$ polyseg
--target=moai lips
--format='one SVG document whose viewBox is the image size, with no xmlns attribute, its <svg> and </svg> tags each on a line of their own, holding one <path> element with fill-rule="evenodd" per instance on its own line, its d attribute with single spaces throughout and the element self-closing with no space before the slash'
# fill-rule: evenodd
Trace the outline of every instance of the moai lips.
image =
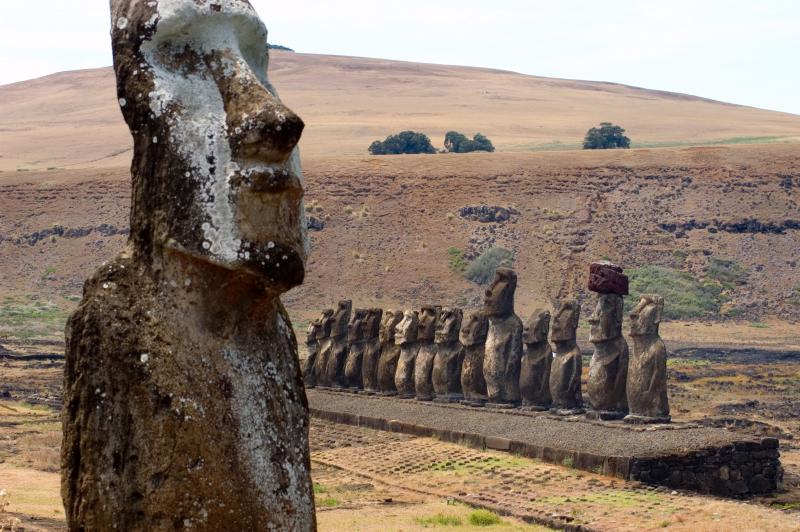
<svg viewBox="0 0 800 532">
<path fill-rule="evenodd" d="M 519 378 L 522 353 L 522 321 L 514 313 L 514 295 L 517 284 L 516 272 L 508 268 L 497 268 L 494 280 L 486 291 L 484 302 L 484 312 L 488 318 L 488 329 L 483 367 L 483 374 L 487 388 L 488 401 L 494 407 L 508 407 L 517 405 L 520 401 L 519 388 Z"/>
<path fill-rule="evenodd" d="M 459 340 L 459 335 L 463 314 L 460 308 L 443 308 L 439 316 L 435 337 L 436 349 L 432 374 L 432 379 L 436 402 L 457 402 L 463 399 L 461 384 L 461 372 L 464 356 L 464 349 Z"/>
<path fill-rule="evenodd" d="M 458 339 L 464 348 L 464 358 L 461 373 L 461 385 L 464 399 L 461 403 L 470 406 L 483 406 L 487 399 L 486 384 L 483 375 L 483 364 L 485 353 L 485 345 L 488 332 L 488 320 L 484 312 L 474 312 L 463 323 Z"/>
<path fill-rule="evenodd" d="M 627 276 L 623 274 L 623 268 L 607 261 L 601 261 L 590 264 L 590 270 L 588 288 L 591 291 L 602 294 L 616 294 L 622 296 L 628 295 L 629 291 L 629 280 Z"/>
<path fill-rule="evenodd" d="M 552 401 L 550 393 L 549 384 L 552 356 L 552 349 L 547 340 L 550 325 L 551 315 L 549 311 L 542 309 L 536 309 L 524 325 L 523 336 L 524 351 L 521 362 L 520 379 L 520 393 L 523 407 L 532 410 L 547 410 L 551 405 Z"/>
</svg>

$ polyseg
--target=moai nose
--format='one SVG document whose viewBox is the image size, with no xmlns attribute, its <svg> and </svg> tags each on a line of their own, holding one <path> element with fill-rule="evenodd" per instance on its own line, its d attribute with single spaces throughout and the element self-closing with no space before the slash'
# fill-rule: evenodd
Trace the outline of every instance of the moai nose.
<svg viewBox="0 0 800 532">
<path fill-rule="evenodd" d="M 269 162 L 279 162 L 287 159 L 298 143 L 304 128 L 304 123 L 300 117 L 281 103 L 265 90 L 258 97 L 247 106 L 250 112 L 244 112 L 236 116 L 229 116 L 229 127 L 232 132 L 232 146 L 238 147 L 237 151 L 240 158 Z"/>
</svg>

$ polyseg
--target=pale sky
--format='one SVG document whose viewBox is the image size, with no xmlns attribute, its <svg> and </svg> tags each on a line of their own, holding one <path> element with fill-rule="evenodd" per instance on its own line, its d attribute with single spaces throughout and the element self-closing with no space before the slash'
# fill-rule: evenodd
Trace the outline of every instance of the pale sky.
<svg viewBox="0 0 800 532">
<path fill-rule="evenodd" d="M 359 56 L 495 68 L 542 76 L 616 82 L 649 88 L 679 92 L 735 103 L 800 114 L 800 0 L 618 0 L 614 3 L 600 0 L 352 0 L 250 0 L 270 30 L 270 42 L 283 44 L 301 52 Z M 60 71 L 111 65 L 107 0 L 0 0 L 0 85 Z"/>
</svg>

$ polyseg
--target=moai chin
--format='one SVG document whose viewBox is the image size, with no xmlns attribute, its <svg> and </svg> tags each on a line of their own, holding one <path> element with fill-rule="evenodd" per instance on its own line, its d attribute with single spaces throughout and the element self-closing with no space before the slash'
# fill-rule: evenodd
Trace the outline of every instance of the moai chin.
<svg viewBox="0 0 800 532">
<path fill-rule="evenodd" d="M 623 299 L 621 295 L 608 293 L 600 295 L 594 311 L 588 320 L 591 326 L 590 339 L 594 346 L 594 351 L 591 359 L 587 384 L 587 395 L 591 410 L 587 413 L 587 417 L 606 420 L 621 419 L 628 413 L 626 390 L 626 386 L 629 356 L 628 347 L 622 333 L 623 309 Z"/>
<path fill-rule="evenodd" d="M 582 355 L 576 341 L 576 331 L 579 323 L 580 313 L 580 305 L 572 299 L 560 302 L 553 315 L 550 340 L 554 345 L 554 357 L 551 363 L 550 382 L 550 391 L 553 407 L 551 411 L 560 415 L 572 415 L 584 413 L 581 389 Z"/>
<path fill-rule="evenodd" d="M 397 326 L 403 318 L 403 311 L 386 310 L 381 321 L 379 338 L 381 349 L 377 372 L 378 392 L 382 395 L 396 395 L 397 391 L 395 383 L 395 376 L 400 355 L 400 346 L 395 343 L 395 331 Z"/>
<path fill-rule="evenodd" d="M 522 357 L 520 375 L 520 392 L 523 408 L 538 411 L 548 410 L 552 402 L 549 386 L 552 356 L 552 349 L 547 340 L 550 326 L 551 313 L 543 309 L 536 309 L 524 325 L 523 334 L 524 353 Z"/>
<path fill-rule="evenodd" d="M 330 346 L 330 352 L 327 357 L 325 382 L 327 386 L 337 390 L 345 388 L 345 378 L 344 373 L 348 350 L 348 338 L 349 326 L 352 310 L 352 302 L 349 300 L 341 300 L 338 304 L 333 316 L 331 325 Z"/>
<path fill-rule="evenodd" d="M 437 318 L 440 312 L 435 306 L 423 306 L 419 314 L 418 337 L 419 350 L 415 360 L 414 373 L 415 395 L 416 399 L 422 401 L 429 401 L 433 399 L 434 390 L 432 380 L 433 365 L 436 353 L 435 335 L 437 324 Z"/>
<path fill-rule="evenodd" d="M 432 380 L 436 402 L 457 402 L 463 399 L 461 384 L 461 372 L 464 356 L 464 349 L 459 340 L 459 335 L 463 314 L 461 308 L 443 308 L 439 316 L 435 335 L 436 351 L 432 373 Z"/>
<path fill-rule="evenodd" d="M 414 375 L 415 362 L 419 348 L 418 334 L 419 320 L 417 312 L 406 309 L 401 320 L 396 326 L 395 333 L 395 341 L 396 345 L 400 346 L 400 355 L 398 359 L 395 375 L 395 387 L 399 398 L 412 398 L 415 396 Z"/>
<path fill-rule="evenodd" d="M 334 313 L 333 309 L 324 309 L 319 320 L 320 324 L 319 329 L 317 332 L 318 350 L 317 359 L 314 368 L 316 386 L 321 388 L 329 386 L 326 380 L 327 374 L 327 365 L 332 349 L 332 343 L 331 334 Z"/>
<path fill-rule="evenodd" d="M 514 312 L 514 295 L 517 284 L 517 274 L 510 268 L 497 268 L 493 282 L 485 292 L 484 311 L 488 318 L 488 329 L 483 366 L 483 375 L 487 386 L 488 406 L 506 408 L 518 405 L 520 401 L 519 385 L 520 367 L 522 352 L 522 321 Z"/>
<path fill-rule="evenodd" d="M 307 328 L 306 339 L 306 358 L 302 361 L 301 366 L 305 388 L 314 388 L 316 385 L 316 380 L 315 367 L 319 352 L 319 333 L 321 329 L 321 321 L 318 319 L 311 322 Z"/>
<path fill-rule="evenodd" d="M 366 348 L 366 323 L 369 311 L 366 309 L 356 309 L 353 313 L 350 321 L 348 325 L 348 352 L 346 358 L 344 373 L 344 381 L 345 387 L 352 391 L 356 391 L 361 388 L 363 384 L 362 377 L 362 369 L 363 359 Z"/>
<path fill-rule="evenodd" d="M 642 294 L 638 305 L 630 312 L 631 326 L 630 333 L 633 344 L 633 353 L 629 363 L 627 381 L 627 397 L 630 414 L 624 420 L 630 423 L 665 423 L 670 421 L 670 411 L 667 392 L 667 350 L 659 335 L 659 327 L 663 311 L 664 301 L 661 296 L 652 294 Z"/>
<path fill-rule="evenodd" d="M 460 403 L 470 406 L 481 407 L 487 402 L 486 384 L 483 375 L 483 362 L 485 354 L 485 347 L 488 330 L 488 319 L 482 311 L 471 313 L 463 323 L 459 336 L 459 340 L 464 349 L 464 358 L 461 373 L 461 385 L 464 398 Z"/>
<path fill-rule="evenodd" d="M 368 311 L 367 318 L 365 324 L 365 348 L 362 366 L 362 383 L 364 391 L 369 394 L 375 394 L 378 390 L 378 366 L 381 353 L 381 348 L 380 331 L 383 314 L 382 309 L 377 308 L 373 308 Z"/>
<path fill-rule="evenodd" d="M 302 282 L 307 253 L 300 160 L 296 147 L 304 122 L 282 104 L 267 79 L 267 31 L 250 4 L 243 0 L 111 0 L 111 34 L 118 101 L 133 138 L 131 229 L 127 248 L 86 280 L 82 302 L 67 324 L 61 464 L 61 487 L 68 530 L 312 530 L 316 527 L 308 448 L 308 411 L 292 327 L 279 295 Z"/>
</svg>

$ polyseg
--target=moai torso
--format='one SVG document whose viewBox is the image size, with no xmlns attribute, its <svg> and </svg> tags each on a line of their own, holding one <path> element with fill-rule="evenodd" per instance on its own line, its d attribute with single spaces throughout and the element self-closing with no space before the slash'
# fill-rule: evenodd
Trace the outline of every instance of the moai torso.
<svg viewBox="0 0 800 532">
<path fill-rule="evenodd" d="M 369 392 L 376 392 L 378 389 L 378 366 L 381 353 L 380 329 L 383 313 L 382 309 L 374 308 L 369 310 L 366 323 L 365 332 L 366 336 L 364 356 L 362 366 L 362 378 L 363 388 Z"/>
<path fill-rule="evenodd" d="M 363 359 L 366 348 L 366 337 L 365 333 L 368 310 L 364 309 L 355 309 L 348 325 L 348 353 L 346 359 L 344 373 L 344 386 L 353 390 L 357 390 L 361 388 L 363 384 L 362 377 L 362 367 Z"/>
<path fill-rule="evenodd" d="M 321 320 L 313 320 L 308 327 L 306 337 L 306 358 L 301 361 L 301 366 L 304 382 L 306 388 L 313 388 L 316 384 L 316 380 L 315 367 L 319 352 L 319 343 L 318 338 L 321 327 Z"/>
<path fill-rule="evenodd" d="M 621 419 L 627 412 L 626 384 L 629 358 L 628 346 L 622 334 L 623 300 L 622 295 L 612 294 L 600 294 L 595 310 L 589 320 L 591 327 L 591 341 L 594 345 L 594 352 L 591 359 L 587 384 L 588 402 L 595 415 L 603 419 Z"/>
<path fill-rule="evenodd" d="M 461 386 L 465 404 L 472 406 L 482 406 L 487 400 L 486 384 L 483 375 L 483 363 L 485 352 L 486 339 L 488 332 L 488 320 L 483 312 L 479 311 L 471 314 L 464 323 L 459 336 L 460 342 L 464 348 L 464 358 L 461 373 Z"/>
<path fill-rule="evenodd" d="M 333 317 L 334 313 L 333 309 L 325 309 L 320 320 L 320 328 L 317 334 L 318 340 L 318 354 L 314 369 L 316 385 L 320 387 L 328 387 L 327 376 L 327 366 L 332 350 L 332 345 L 331 332 L 333 324 Z"/>
<path fill-rule="evenodd" d="M 378 391 L 382 394 L 392 395 L 396 393 L 395 376 L 400 355 L 400 345 L 395 343 L 395 331 L 397 326 L 403 318 L 403 311 L 387 310 L 384 314 L 381 322 L 380 337 L 381 352 L 377 371 Z"/>
<path fill-rule="evenodd" d="M 395 376 L 395 386 L 399 397 L 404 398 L 413 398 L 415 394 L 414 381 L 414 374 L 415 360 L 419 349 L 418 334 L 418 329 L 419 321 L 418 314 L 414 311 L 407 310 L 403 314 L 402 320 L 397 324 L 395 332 L 395 342 L 400 348 L 400 354 L 397 365 Z"/>
<path fill-rule="evenodd" d="M 530 409 L 541 410 L 549 408 L 552 402 L 549 385 L 552 358 L 552 349 L 547 340 L 549 330 L 551 315 L 547 310 L 539 309 L 534 312 L 524 326 L 523 335 L 524 351 L 521 363 L 520 378 L 520 393 L 523 406 Z"/>
<path fill-rule="evenodd" d="M 667 392 L 667 350 L 659 335 L 659 327 L 663 311 L 664 299 L 657 295 L 642 295 L 639 304 L 630 312 L 631 324 L 631 336 L 633 343 L 633 353 L 629 363 L 627 385 L 627 395 L 630 414 L 624 420 L 634 423 L 657 423 L 670 421 L 670 411 Z"/>
<path fill-rule="evenodd" d="M 575 414 L 583 412 L 583 404 L 581 390 L 582 355 L 576 341 L 576 330 L 578 326 L 580 314 L 580 306 L 574 300 L 562 301 L 554 313 L 551 331 L 551 340 L 554 345 L 554 357 L 551 363 L 550 387 L 553 409 L 559 414 Z"/>
<path fill-rule="evenodd" d="M 522 353 L 522 323 L 519 317 L 514 314 L 514 295 L 517 279 L 515 271 L 507 268 L 498 268 L 493 282 L 487 290 L 484 305 L 484 311 L 488 318 L 488 329 L 483 366 L 483 374 L 487 388 L 488 402 L 497 405 L 511 405 L 519 403 L 519 376 Z"/>
<path fill-rule="evenodd" d="M 444 308 L 439 317 L 435 336 L 436 350 L 432 373 L 432 380 L 436 401 L 451 402 L 456 402 L 463 399 L 461 384 L 461 372 L 464 356 L 464 349 L 459 340 L 459 334 L 463 314 L 460 308 Z"/>
<path fill-rule="evenodd" d="M 247 1 L 111 0 L 112 43 L 119 104 L 133 138 L 131 232 L 125 250 L 94 273 L 85 283 L 83 299 L 66 326 L 61 489 L 68 530 L 119 531 L 316 530 L 308 446 L 308 415 L 295 338 L 279 295 L 302 282 L 307 251 L 299 154 L 295 148 L 304 123 L 280 102 L 267 80 L 267 31 Z"/>
<path fill-rule="evenodd" d="M 327 386 L 337 389 L 345 387 L 345 376 L 344 374 L 349 344 L 348 338 L 349 326 L 352 308 L 352 302 L 349 300 L 344 300 L 339 302 L 333 316 L 331 328 L 330 347 L 330 351 L 327 358 L 326 374 L 325 381 Z"/>
<path fill-rule="evenodd" d="M 418 338 L 419 347 L 414 366 L 414 373 L 415 395 L 417 400 L 427 401 L 433 398 L 432 370 L 436 351 L 435 336 L 438 312 L 434 306 L 422 307 L 419 315 Z"/>
</svg>

